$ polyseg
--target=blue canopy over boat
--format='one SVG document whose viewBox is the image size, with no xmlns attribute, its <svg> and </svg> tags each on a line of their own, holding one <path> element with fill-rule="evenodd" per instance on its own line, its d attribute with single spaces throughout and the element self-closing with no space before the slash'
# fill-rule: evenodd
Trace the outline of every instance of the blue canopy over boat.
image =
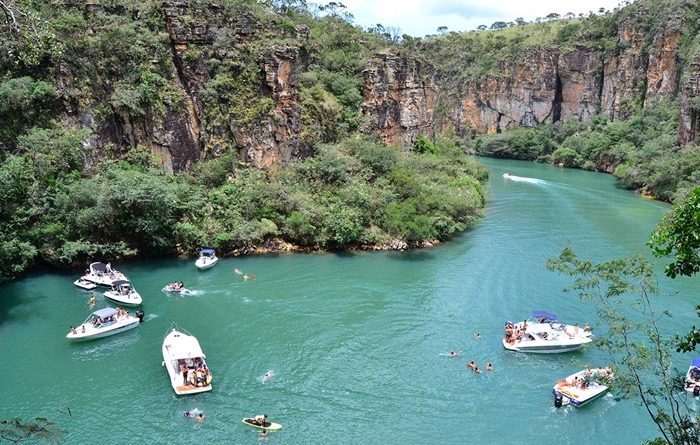
<svg viewBox="0 0 700 445">
<path fill-rule="evenodd" d="M 213 249 L 201 249 L 200 252 L 201 255 L 205 255 L 210 256 L 215 254 L 215 250 Z"/>
<path fill-rule="evenodd" d="M 117 315 L 117 310 L 113 308 L 104 308 L 97 311 L 93 312 L 93 314 L 103 320 L 107 318 L 112 316 Z"/>
<path fill-rule="evenodd" d="M 555 321 L 557 320 L 557 316 L 555 314 L 549 313 L 545 311 L 533 311 L 532 314 L 533 318 L 535 318 L 539 320 L 545 320 L 545 322 L 550 322 Z"/>
<path fill-rule="evenodd" d="M 115 288 L 118 288 L 126 284 L 126 285 L 130 285 L 131 284 L 130 281 L 124 280 L 116 280 L 112 282 L 112 286 Z"/>
<path fill-rule="evenodd" d="M 107 264 L 99 262 L 95 262 L 95 263 L 90 264 L 90 268 L 95 271 L 102 272 L 106 272 L 107 270 Z"/>
<path fill-rule="evenodd" d="M 699 367 L 700 369 L 700 356 L 698 356 L 692 361 L 691 366 Z"/>
</svg>

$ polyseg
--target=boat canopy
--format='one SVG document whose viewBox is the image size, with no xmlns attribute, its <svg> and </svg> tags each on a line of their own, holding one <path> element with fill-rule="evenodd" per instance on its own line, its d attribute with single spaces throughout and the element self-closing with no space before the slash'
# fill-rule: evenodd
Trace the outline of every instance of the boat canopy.
<svg viewBox="0 0 700 445">
<path fill-rule="evenodd" d="M 192 336 L 190 336 L 180 333 L 179 337 L 175 337 L 170 340 L 170 344 L 166 345 L 170 353 L 172 359 L 187 359 L 201 357 L 206 358 L 196 338 Z"/>
<path fill-rule="evenodd" d="M 107 264 L 99 262 L 95 262 L 90 264 L 90 268 L 95 271 L 102 272 L 106 272 L 107 270 Z"/>
<path fill-rule="evenodd" d="M 215 254 L 215 250 L 213 249 L 201 249 L 200 252 L 201 255 L 211 256 Z"/>
<path fill-rule="evenodd" d="M 545 311 L 533 311 L 532 314 L 533 317 L 539 320 L 543 320 L 551 322 L 551 321 L 555 321 L 557 320 L 557 316 L 555 314 L 549 313 Z"/>
<path fill-rule="evenodd" d="M 104 308 L 97 311 L 93 312 L 93 314 L 103 320 L 112 316 L 118 315 L 117 314 L 117 310 L 113 308 L 109 307 L 111 308 Z"/>
<path fill-rule="evenodd" d="M 113 287 L 118 288 L 124 285 L 129 285 L 131 284 L 130 281 L 124 280 L 114 280 L 112 284 Z"/>
<path fill-rule="evenodd" d="M 698 356 L 692 361 L 691 366 L 697 367 L 700 368 L 700 356 Z"/>
</svg>

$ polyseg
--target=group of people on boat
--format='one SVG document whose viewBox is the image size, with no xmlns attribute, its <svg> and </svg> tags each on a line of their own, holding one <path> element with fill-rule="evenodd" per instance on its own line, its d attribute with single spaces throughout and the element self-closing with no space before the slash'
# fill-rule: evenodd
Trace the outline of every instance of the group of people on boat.
<svg viewBox="0 0 700 445">
<path fill-rule="evenodd" d="M 195 386 L 200 387 L 210 385 L 212 373 L 211 372 L 201 358 L 193 358 L 195 359 L 180 360 L 178 361 L 183 377 L 183 386 Z"/>
<path fill-rule="evenodd" d="M 585 390 L 595 381 L 599 378 L 609 379 L 613 377 L 612 368 L 609 366 L 605 368 L 593 369 L 587 368 L 582 377 L 575 376 L 570 383 L 565 379 L 560 380 L 558 383 L 559 387 L 569 386 L 580 389 Z"/>
<path fill-rule="evenodd" d="M 172 289 L 174 289 L 179 290 L 184 288 L 184 283 L 181 281 L 176 281 L 169 284 L 167 285 Z"/>
<path fill-rule="evenodd" d="M 527 320 L 524 320 L 522 325 L 515 324 L 509 321 L 505 322 L 505 339 L 507 343 L 511 344 L 515 344 L 515 342 L 524 338 L 525 332 L 528 326 L 527 324 Z"/>
</svg>

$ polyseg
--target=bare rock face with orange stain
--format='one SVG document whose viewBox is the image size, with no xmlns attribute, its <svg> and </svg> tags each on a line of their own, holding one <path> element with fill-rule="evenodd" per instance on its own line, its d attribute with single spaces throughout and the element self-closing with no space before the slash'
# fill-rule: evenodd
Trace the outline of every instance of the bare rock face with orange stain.
<svg viewBox="0 0 700 445">
<path fill-rule="evenodd" d="M 374 55 L 364 72 L 364 98 L 361 110 L 368 120 L 364 130 L 368 132 L 376 132 L 386 143 L 412 144 L 421 133 L 429 137 L 432 133 L 432 126 L 437 90 L 434 80 L 434 68 L 430 65 L 413 58 L 392 53 L 382 53 Z"/>
</svg>

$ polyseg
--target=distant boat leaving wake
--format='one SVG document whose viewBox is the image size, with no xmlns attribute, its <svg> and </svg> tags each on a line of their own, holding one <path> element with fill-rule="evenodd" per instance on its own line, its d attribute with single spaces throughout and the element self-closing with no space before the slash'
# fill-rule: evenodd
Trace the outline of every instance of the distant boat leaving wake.
<svg viewBox="0 0 700 445">
<path fill-rule="evenodd" d="M 507 179 L 517 182 L 523 182 L 542 185 L 547 184 L 547 181 L 535 178 L 523 177 L 513 175 L 509 173 L 504 173 L 503 176 L 506 180 Z"/>
</svg>

